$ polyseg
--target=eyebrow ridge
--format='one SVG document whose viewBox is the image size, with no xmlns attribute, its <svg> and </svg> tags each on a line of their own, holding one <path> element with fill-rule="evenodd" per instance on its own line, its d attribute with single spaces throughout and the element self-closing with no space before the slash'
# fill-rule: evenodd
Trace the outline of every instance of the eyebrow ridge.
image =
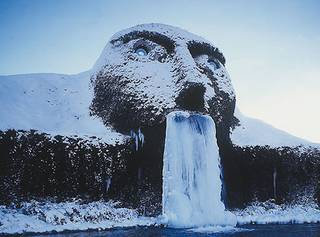
<svg viewBox="0 0 320 237">
<path fill-rule="evenodd" d="M 132 40 L 140 38 L 144 38 L 154 42 L 161 45 L 167 49 L 168 53 L 172 53 L 174 51 L 175 45 L 174 41 L 168 37 L 162 34 L 156 32 L 143 30 L 145 31 L 133 31 L 124 35 L 123 35 L 116 39 L 111 40 L 110 42 L 113 44 L 118 41 L 122 41 L 125 44 Z"/>
<path fill-rule="evenodd" d="M 204 42 L 195 41 L 192 41 L 188 42 L 188 48 L 192 56 L 195 57 L 199 55 L 206 54 L 212 56 L 217 59 L 225 66 L 226 60 L 224 56 L 219 50 L 217 47 L 215 47 L 208 43 Z"/>
</svg>

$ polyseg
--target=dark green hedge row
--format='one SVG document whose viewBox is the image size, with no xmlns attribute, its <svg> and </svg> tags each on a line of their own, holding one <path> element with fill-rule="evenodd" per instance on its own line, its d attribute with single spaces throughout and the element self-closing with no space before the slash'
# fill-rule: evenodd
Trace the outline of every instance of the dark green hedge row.
<svg viewBox="0 0 320 237">
<path fill-rule="evenodd" d="M 91 199 L 98 199 L 107 196 L 114 173 L 125 168 L 126 159 L 130 156 L 130 151 L 127 150 L 129 144 L 122 144 L 114 146 L 103 143 L 94 137 L 86 139 L 78 137 L 68 137 L 58 136 L 52 137 L 47 134 L 38 132 L 33 130 L 29 131 L 22 131 L 9 130 L 0 132 L 0 203 L 9 203 L 22 200 L 37 199 L 52 197 L 58 199 L 65 199 L 71 197 L 87 197 Z"/>
<path fill-rule="evenodd" d="M 284 147 L 274 148 L 267 146 L 243 147 L 234 146 L 224 154 L 223 164 L 224 178 L 226 189 L 225 194 L 231 207 L 241 207 L 253 201 L 264 201 L 273 199 L 278 203 L 291 203 L 306 198 L 320 202 L 319 190 L 320 186 L 320 152 L 317 148 L 307 147 Z"/>
</svg>

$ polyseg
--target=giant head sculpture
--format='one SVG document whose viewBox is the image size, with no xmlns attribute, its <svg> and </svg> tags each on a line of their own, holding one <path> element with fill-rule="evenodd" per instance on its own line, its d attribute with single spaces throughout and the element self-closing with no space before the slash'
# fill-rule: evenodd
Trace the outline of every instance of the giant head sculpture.
<svg viewBox="0 0 320 237">
<path fill-rule="evenodd" d="M 102 119 L 106 125 L 110 125 L 120 132 L 126 133 L 132 129 L 151 127 L 163 122 L 167 114 L 174 110 L 187 110 L 211 115 L 217 126 L 217 131 L 221 133 L 222 137 L 228 137 L 228 132 L 232 122 L 235 103 L 235 96 L 230 79 L 225 67 L 225 58 L 215 45 L 200 37 L 175 27 L 161 24 L 143 24 L 124 30 L 114 35 L 108 43 L 94 67 L 94 74 L 91 79 L 94 90 L 94 97 L 91 107 L 91 112 Z"/>
</svg>

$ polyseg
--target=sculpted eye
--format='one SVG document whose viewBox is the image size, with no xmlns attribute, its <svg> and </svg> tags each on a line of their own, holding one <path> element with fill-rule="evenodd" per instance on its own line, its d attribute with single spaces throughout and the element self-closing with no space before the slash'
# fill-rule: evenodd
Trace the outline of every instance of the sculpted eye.
<svg viewBox="0 0 320 237">
<path fill-rule="evenodd" d="M 212 70 L 216 70 L 220 68 L 220 65 L 218 61 L 214 59 L 210 59 L 210 57 L 207 61 L 209 65 L 214 69 Z"/>
<path fill-rule="evenodd" d="M 148 53 L 147 50 L 141 47 L 140 47 L 136 49 L 135 52 L 138 56 L 147 56 Z"/>
</svg>

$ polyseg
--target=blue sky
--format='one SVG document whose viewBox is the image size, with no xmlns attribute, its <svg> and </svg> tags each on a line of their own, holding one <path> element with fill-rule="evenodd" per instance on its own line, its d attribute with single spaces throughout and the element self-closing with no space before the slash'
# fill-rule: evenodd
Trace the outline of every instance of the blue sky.
<svg viewBox="0 0 320 237">
<path fill-rule="evenodd" d="M 320 142 L 320 112 L 318 108 L 320 100 L 320 1 L 313 0 L 255 1 L 233 1 L 197 0 L 181 1 L 175 0 L 149 1 L 137 0 L 133 1 L 67 0 L 0 0 L 0 75 L 40 72 L 77 73 L 91 68 L 109 38 L 117 31 L 141 23 L 158 22 L 178 26 L 205 37 L 220 47 L 227 59 L 227 67 L 237 94 L 237 103 L 243 113 L 266 121 L 295 135 L 315 141 Z"/>
</svg>

